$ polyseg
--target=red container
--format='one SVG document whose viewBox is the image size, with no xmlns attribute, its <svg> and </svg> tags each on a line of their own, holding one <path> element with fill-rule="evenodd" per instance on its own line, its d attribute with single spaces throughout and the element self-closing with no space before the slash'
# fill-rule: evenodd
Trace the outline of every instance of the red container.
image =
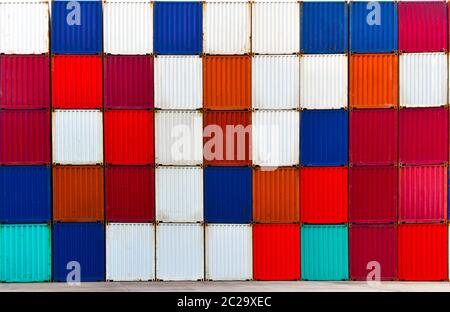
<svg viewBox="0 0 450 312">
<path fill-rule="evenodd" d="M 350 278 L 353 280 L 374 280 L 374 276 L 376 280 L 393 280 L 396 278 L 397 244 L 397 231 L 395 225 L 351 225 L 349 233 L 349 246 Z M 374 263 L 371 261 L 377 261 Z"/>
<path fill-rule="evenodd" d="M 446 1 L 401 1 L 398 5 L 399 45 L 399 50 L 406 52 L 424 52 L 443 51 L 447 49 L 447 6 Z"/>
<path fill-rule="evenodd" d="M 300 219 L 302 223 L 327 224 L 343 223 L 348 222 L 348 171 L 347 167 L 304 167 L 300 169 Z"/>
<path fill-rule="evenodd" d="M 400 224 L 398 227 L 398 279 L 410 281 L 448 281 L 448 233 L 446 224 Z"/>
<path fill-rule="evenodd" d="M 89 55 L 58 55 L 52 57 L 52 101 L 53 108 L 93 109 L 102 108 L 102 60 L 101 56 Z"/>
<path fill-rule="evenodd" d="M 349 179 L 349 221 L 353 223 L 388 223 L 397 221 L 396 213 L 397 209 L 397 189 L 398 185 L 397 172 L 397 167 L 393 166 L 369 166 L 367 167 L 354 167 L 350 168 Z"/>
<path fill-rule="evenodd" d="M 48 55 L 0 55 L 0 108 L 15 109 L 29 109 L 50 108 L 50 61 Z"/>
<path fill-rule="evenodd" d="M 295 224 L 253 224 L 253 274 L 255 280 L 300 280 L 300 226 Z"/>
<path fill-rule="evenodd" d="M 447 219 L 447 168 L 444 166 L 408 166 L 406 167 L 401 167 L 399 171 L 399 197 L 398 220 L 401 222 L 422 222 L 443 221 Z"/>
<path fill-rule="evenodd" d="M 0 164 L 50 164 L 50 114 L 48 110 L 4 110 L 0 112 Z"/>
<path fill-rule="evenodd" d="M 251 112 L 228 111 L 226 112 L 211 112 L 204 112 L 204 164 L 208 165 L 223 166 L 236 166 L 251 165 L 250 149 L 251 131 Z"/>
<path fill-rule="evenodd" d="M 144 110 L 109 110 L 104 113 L 104 118 L 105 154 L 105 159 L 107 164 L 117 164 L 146 165 L 154 163 L 154 117 L 152 111 Z"/>
<path fill-rule="evenodd" d="M 350 113 L 350 132 L 349 153 L 350 163 L 359 165 L 374 164 L 395 164 L 398 160 L 398 114 L 397 110 L 391 109 L 370 109 L 368 110 L 352 110 Z"/>
<path fill-rule="evenodd" d="M 413 108 L 409 109 L 400 109 L 399 136 L 399 162 L 405 164 L 442 164 L 448 162 L 449 149 L 448 122 L 448 110 L 445 108 Z"/>
<path fill-rule="evenodd" d="M 106 222 L 152 222 L 155 218 L 155 212 L 154 201 L 155 196 L 154 185 L 154 168 L 143 166 L 108 166 L 106 169 Z"/>
<path fill-rule="evenodd" d="M 154 82 L 153 78 L 154 66 L 153 56 L 115 56 L 109 55 L 104 57 L 104 101 L 105 107 L 118 109 L 123 108 L 152 108 L 154 105 Z"/>
</svg>

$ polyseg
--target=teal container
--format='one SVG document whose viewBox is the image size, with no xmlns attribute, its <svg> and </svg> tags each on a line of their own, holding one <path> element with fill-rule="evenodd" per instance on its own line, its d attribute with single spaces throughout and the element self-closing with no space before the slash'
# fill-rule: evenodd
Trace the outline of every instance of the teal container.
<svg viewBox="0 0 450 312">
<path fill-rule="evenodd" d="M 5 282 L 42 282 L 51 280 L 51 239 L 50 226 L 47 224 L 4 224 L 0 226 L 0 281 Z"/>
<path fill-rule="evenodd" d="M 319 281 L 328 280 L 349 280 L 348 233 L 348 225 L 302 225 L 301 230 L 301 276 L 303 280 L 315 280 Z"/>
</svg>

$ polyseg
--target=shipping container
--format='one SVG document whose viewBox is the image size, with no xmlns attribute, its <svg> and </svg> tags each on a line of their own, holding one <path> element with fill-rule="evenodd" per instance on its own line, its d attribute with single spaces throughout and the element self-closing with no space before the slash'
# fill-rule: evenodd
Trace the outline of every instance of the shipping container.
<svg viewBox="0 0 450 312">
<path fill-rule="evenodd" d="M 103 36 L 104 52 L 108 54 L 125 55 L 140 55 L 151 54 L 153 51 L 153 4 L 149 1 L 137 1 L 117 2 L 105 1 L 103 8 L 103 22 L 104 32 Z"/>
<path fill-rule="evenodd" d="M 106 191 L 106 221 L 111 222 L 152 222 L 155 218 L 155 195 L 154 168 L 145 166 L 107 166 L 105 174 Z"/>
<path fill-rule="evenodd" d="M 52 13 L 51 24 L 51 49 L 53 54 L 101 54 L 103 43 L 102 1 L 80 1 L 58 0 L 51 2 L 51 9 Z"/>
<path fill-rule="evenodd" d="M 325 55 L 303 55 L 300 59 L 300 107 L 303 109 L 333 109 L 346 108 L 348 104 L 348 59 L 347 55 L 341 54 L 327 54 Z"/>
<path fill-rule="evenodd" d="M 46 224 L 14 224 L 8 225 L 2 224 L 0 227 L 0 282 L 47 282 L 51 280 L 51 233 L 50 226 Z"/>
<path fill-rule="evenodd" d="M 449 146 L 449 134 L 448 129 L 449 121 L 448 110 L 444 108 L 418 108 L 414 109 L 404 109 L 400 110 L 399 121 L 399 162 L 405 164 L 438 164 L 448 162 Z"/>
<path fill-rule="evenodd" d="M 399 169 L 399 195 L 398 218 L 399 222 L 413 222 L 417 223 L 441 221 L 447 220 L 447 202 L 448 198 L 447 175 L 447 168 L 444 166 L 406 166 Z"/>
<path fill-rule="evenodd" d="M 105 232 L 104 225 L 100 223 L 55 223 L 53 226 L 53 280 L 59 282 L 88 282 L 105 281 Z"/>
<path fill-rule="evenodd" d="M 46 55 L 0 55 L 0 75 L 2 78 L 0 82 L 0 108 L 11 109 L 31 109 L 50 108 L 50 58 Z"/>
<path fill-rule="evenodd" d="M 348 112 L 342 109 L 340 110 L 307 110 L 301 112 L 300 131 L 300 164 L 306 166 L 339 166 L 348 164 Z"/>
<path fill-rule="evenodd" d="M 203 221 L 203 169 L 200 167 L 174 167 L 170 166 L 166 167 L 160 166 L 156 168 L 156 220 L 163 222 L 199 222 Z"/>
<path fill-rule="evenodd" d="M 252 157 L 254 165 L 265 166 L 293 166 L 299 164 L 300 142 L 300 114 L 296 111 L 280 111 L 261 110 L 252 113 Z"/>
<path fill-rule="evenodd" d="M 50 164 L 50 116 L 48 110 L 16 110 L 0 111 L 0 164 L 25 164 L 29 165 L 40 164 Z"/>
<path fill-rule="evenodd" d="M 398 279 L 402 281 L 448 281 L 448 236 L 446 224 L 400 224 L 398 227 Z"/>
<path fill-rule="evenodd" d="M 347 3 L 343 2 L 320 2 L 307 2 L 303 3 L 301 13 L 301 49 L 303 53 L 312 54 L 335 53 L 345 53 L 348 49 L 348 12 Z"/>
<path fill-rule="evenodd" d="M 348 255 L 348 225 L 301 225 L 301 275 L 303 280 L 349 280 Z"/>
<path fill-rule="evenodd" d="M 204 170 L 204 214 L 205 222 L 210 223 L 250 223 L 252 220 L 252 169 L 249 167 L 206 167 Z"/>
<path fill-rule="evenodd" d="M 102 108 L 102 56 L 77 55 L 58 55 L 52 57 L 52 108 L 87 109 Z"/>
<path fill-rule="evenodd" d="M 350 278 L 353 280 L 367 281 L 396 280 L 397 262 L 397 230 L 395 225 L 352 225 L 349 230 L 349 246 Z"/>
<path fill-rule="evenodd" d="M 105 161 L 109 164 L 122 164 L 146 165 L 154 163 L 154 120 L 153 111 L 145 110 L 107 110 L 104 114 L 104 125 L 105 129 L 104 133 L 105 139 Z"/>
<path fill-rule="evenodd" d="M 398 90 L 399 86 L 398 73 L 398 55 L 394 54 L 354 54 L 348 57 L 350 61 L 349 74 L 350 75 L 349 82 L 349 104 L 351 108 L 398 108 Z"/>
<path fill-rule="evenodd" d="M 104 57 L 104 106 L 107 108 L 131 109 L 129 108 L 153 108 L 154 104 L 154 81 L 153 72 L 154 68 L 153 61 L 153 57 L 149 56 L 113 56 L 109 55 Z"/>
<path fill-rule="evenodd" d="M 204 230 L 203 225 L 199 224 L 177 223 L 161 223 L 156 226 L 156 279 L 161 280 L 204 280 Z"/>
<path fill-rule="evenodd" d="M 298 56 L 280 55 L 267 55 L 265 56 L 256 56 L 252 57 L 252 107 L 255 109 L 299 109 L 300 87 L 299 73 L 300 65 Z"/>
<path fill-rule="evenodd" d="M 252 86 L 251 71 L 252 60 L 250 56 L 207 56 L 203 58 L 203 107 L 207 109 L 218 110 L 238 110 L 251 109 Z"/>
<path fill-rule="evenodd" d="M 153 224 L 137 223 L 109 223 L 106 227 L 106 280 L 117 281 L 148 281 L 155 279 L 155 229 Z"/>
<path fill-rule="evenodd" d="M 45 166 L 0 166 L 0 199 L 0 223 L 25 223 L 48 222 L 51 220 L 51 205 L 50 200 L 51 185 L 50 183 L 51 169 Z"/>
<path fill-rule="evenodd" d="M 259 54 L 294 54 L 300 52 L 300 4 L 292 1 L 285 1 L 281 2 L 252 2 L 252 52 Z"/>
<path fill-rule="evenodd" d="M 101 164 L 103 161 L 103 129 L 102 112 L 95 110 L 55 110 L 52 114 L 53 163 L 60 164 Z"/>
<path fill-rule="evenodd" d="M 156 54 L 198 54 L 202 53 L 202 2 L 160 2 L 156 1 L 153 6 L 154 22 L 154 50 Z"/>
<path fill-rule="evenodd" d="M 302 223 L 323 224 L 327 224 L 344 223 L 348 222 L 348 168 L 344 167 L 304 167 L 300 169 L 300 220 Z"/>
<path fill-rule="evenodd" d="M 205 266 L 206 270 L 205 275 L 207 280 L 250 280 L 253 278 L 252 265 L 252 225 L 230 224 L 210 224 L 205 227 L 205 247 L 206 261 Z"/>
<path fill-rule="evenodd" d="M 398 197 L 397 192 L 398 185 L 397 170 L 397 166 L 365 166 L 363 167 L 351 167 L 349 170 L 349 221 L 353 223 L 392 223 L 397 221 L 397 201 Z"/>
<path fill-rule="evenodd" d="M 300 226 L 296 224 L 253 224 L 253 276 L 254 280 L 300 280 Z"/>
</svg>

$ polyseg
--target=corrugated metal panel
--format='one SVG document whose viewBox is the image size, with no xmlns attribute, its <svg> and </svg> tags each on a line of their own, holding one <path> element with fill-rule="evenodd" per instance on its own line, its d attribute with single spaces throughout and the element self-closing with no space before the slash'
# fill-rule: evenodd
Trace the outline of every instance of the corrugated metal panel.
<svg viewBox="0 0 450 312">
<path fill-rule="evenodd" d="M 347 107 L 348 97 L 348 74 L 347 55 L 342 55 L 337 54 L 333 55 L 303 55 L 300 59 L 300 90 L 300 107 L 307 109 L 337 109 Z"/>
<path fill-rule="evenodd" d="M 443 221 L 447 219 L 447 177 L 447 168 L 444 166 L 410 166 L 406 167 L 401 167 L 399 171 L 399 196 L 398 219 L 401 222 L 424 222 Z"/>
<path fill-rule="evenodd" d="M 252 229 L 251 225 L 245 225 L 231 224 L 227 225 L 215 224 L 206 226 L 205 235 L 206 244 L 205 248 L 206 258 L 206 279 L 211 280 L 249 280 L 253 278 L 252 267 Z"/>
<path fill-rule="evenodd" d="M 407 107 L 432 107 L 447 105 L 447 92 L 448 88 L 447 79 L 447 71 L 448 67 L 446 53 L 412 53 L 410 54 L 400 54 L 400 106 Z"/>
<path fill-rule="evenodd" d="M 0 199 L 0 222 L 11 223 L 40 222 L 48 222 L 51 218 L 50 193 L 51 192 L 50 177 L 51 172 L 50 168 L 42 166 L 0 166 Z"/>
<path fill-rule="evenodd" d="M 156 170 L 156 217 L 157 221 L 168 222 L 198 222 L 203 221 L 203 169 L 199 167 L 158 167 Z"/>
<path fill-rule="evenodd" d="M 50 226 L 46 224 L 17 224 L 13 225 L 0 225 L 0 281 L 9 282 L 39 282 L 50 281 L 51 277 L 51 247 Z"/>
<path fill-rule="evenodd" d="M 104 24 L 104 52 L 110 54 L 133 55 L 138 55 L 149 54 L 153 52 L 153 6 L 150 1 L 140 2 L 110 2 L 106 1 L 103 8 Z"/>
<path fill-rule="evenodd" d="M 53 162 L 63 164 L 95 164 L 103 162 L 103 139 L 102 112 L 94 110 L 58 110 L 52 113 L 53 122 L 52 126 L 53 136 Z"/>
<path fill-rule="evenodd" d="M 301 230 L 301 274 L 303 280 L 345 280 L 349 279 L 348 264 L 348 229 L 347 225 L 302 225 Z"/>
<path fill-rule="evenodd" d="M 252 58 L 252 107 L 256 109 L 290 109 L 299 108 L 300 89 L 299 76 L 300 63 L 298 56 L 256 56 Z"/>
<path fill-rule="evenodd" d="M 106 226 L 106 279 L 114 281 L 147 281 L 155 278 L 155 230 L 153 224 L 137 223 L 111 223 Z"/>
<path fill-rule="evenodd" d="M 202 66 L 202 58 L 197 56 L 157 56 L 155 60 L 155 107 L 163 109 L 197 109 L 202 108 L 203 87 Z"/>
<path fill-rule="evenodd" d="M 200 280 L 204 278 L 204 232 L 203 225 L 197 224 L 188 224 L 176 223 L 167 224 L 161 223 L 156 226 L 156 278 L 162 280 Z"/>
<path fill-rule="evenodd" d="M 257 111 L 252 113 L 252 157 L 254 165 L 267 166 L 290 166 L 299 164 L 299 139 L 300 117 L 298 112 L 294 111 Z"/>
<path fill-rule="evenodd" d="M 0 53 L 9 54 L 40 54 L 49 52 L 49 11 L 47 2 L 35 2 L 37 3 L 28 2 L 22 3 L 17 1 L 10 3 L 0 3 L 0 28 L 2 31 L 0 38 Z"/>
<path fill-rule="evenodd" d="M 193 111 L 157 111 L 155 114 L 155 133 L 156 163 L 162 165 L 197 165 L 202 164 L 203 158 L 203 150 L 202 146 L 203 136 L 202 113 Z"/>
<path fill-rule="evenodd" d="M 208 109 L 223 110 L 228 110 L 251 109 L 252 88 L 251 69 L 251 56 L 207 56 L 203 58 L 203 107 Z"/>
</svg>

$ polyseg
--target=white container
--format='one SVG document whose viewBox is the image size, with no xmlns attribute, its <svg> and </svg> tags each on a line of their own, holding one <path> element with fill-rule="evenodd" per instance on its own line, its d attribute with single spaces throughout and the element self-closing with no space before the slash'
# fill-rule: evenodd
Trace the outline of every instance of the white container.
<svg viewBox="0 0 450 312">
<path fill-rule="evenodd" d="M 266 111 L 260 110 L 252 113 L 252 156 L 254 165 L 265 166 L 291 166 L 299 164 L 299 143 L 300 121 L 299 111 Z"/>
<path fill-rule="evenodd" d="M 300 59 L 300 107 L 307 109 L 338 109 L 347 107 L 348 99 L 348 59 L 346 55 L 342 54 L 324 54 L 322 55 L 303 55 Z"/>
<path fill-rule="evenodd" d="M 221 55 L 232 54 L 245 54 L 250 52 L 251 14 L 250 2 L 206 2 L 204 6 L 203 35 L 203 45 L 204 53 Z"/>
<path fill-rule="evenodd" d="M 252 279 L 252 229 L 251 225 L 232 224 L 210 224 L 205 226 L 206 254 L 206 279 L 211 280 L 248 280 Z"/>
<path fill-rule="evenodd" d="M 143 223 L 109 223 L 106 227 L 106 279 L 114 281 L 147 281 L 155 279 L 155 230 L 154 225 Z"/>
<path fill-rule="evenodd" d="M 41 54 L 49 52 L 49 6 L 47 2 L 24 2 L 4 3 L 0 3 L 0 53 L 9 54 Z"/>
<path fill-rule="evenodd" d="M 163 167 L 161 166 L 156 168 L 155 175 L 156 213 L 156 220 L 164 222 L 198 222 L 203 221 L 203 169 L 200 167 Z"/>
<path fill-rule="evenodd" d="M 160 280 L 200 280 L 204 278 L 204 232 L 203 225 L 199 224 L 177 223 L 161 223 L 156 226 L 156 277 Z"/>
<path fill-rule="evenodd" d="M 252 4 L 252 52 L 259 54 L 292 54 L 300 51 L 300 4 L 297 2 L 256 2 Z"/>
<path fill-rule="evenodd" d="M 252 107 L 258 109 L 288 109 L 299 108 L 299 98 L 300 94 L 299 81 L 299 58 L 296 56 L 285 56 L 279 55 L 277 56 L 256 56 L 252 58 Z"/>
<path fill-rule="evenodd" d="M 97 110 L 55 110 L 52 115 L 52 123 L 53 163 L 62 164 L 101 164 L 103 161 L 103 137 L 102 112 Z"/>
<path fill-rule="evenodd" d="M 103 7 L 104 39 L 104 52 L 109 54 L 132 55 L 140 55 L 151 54 L 153 51 L 153 11 L 152 4 L 149 2 L 106 2 Z"/>
<path fill-rule="evenodd" d="M 203 134 L 203 128 L 202 113 L 195 111 L 155 111 L 155 134 L 156 164 L 163 165 L 201 165 L 203 160 L 202 154 Z"/>
<path fill-rule="evenodd" d="M 399 60 L 400 74 L 399 78 L 400 90 L 400 106 L 405 107 L 437 107 L 447 104 L 447 92 L 448 88 L 447 79 L 447 58 L 445 52 L 440 53 L 409 53 L 401 54 Z"/>
<path fill-rule="evenodd" d="M 155 107 L 163 109 L 197 109 L 202 108 L 203 87 L 202 66 L 202 59 L 198 56 L 157 56 L 154 60 L 155 80 L 154 78 L 155 100 Z"/>
</svg>

